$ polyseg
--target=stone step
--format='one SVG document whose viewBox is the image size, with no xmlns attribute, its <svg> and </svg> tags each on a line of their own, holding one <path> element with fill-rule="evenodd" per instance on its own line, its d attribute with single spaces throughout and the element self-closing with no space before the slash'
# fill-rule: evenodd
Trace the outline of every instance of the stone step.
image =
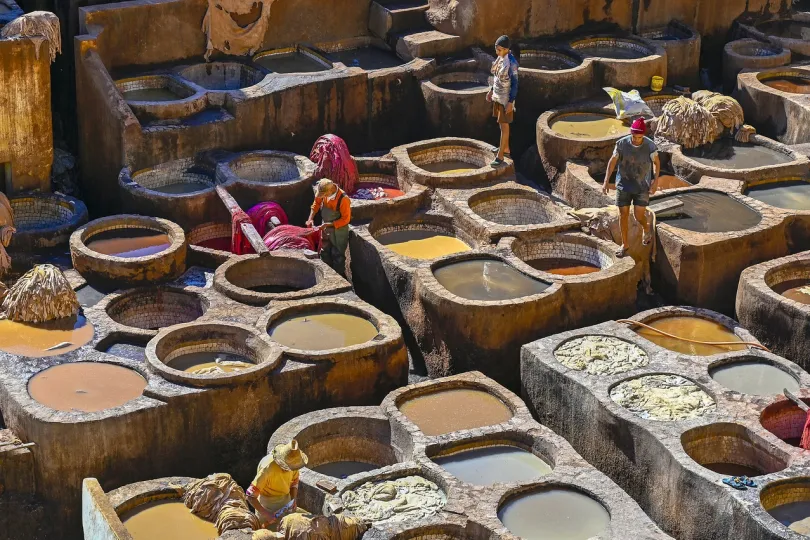
<svg viewBox="0 0 810 540">
<path fill-rule="evenodd" d="M 397 36 L 395 49 L 398 55 L 402 58 L 408 60 L 418 57 L 421 58 L 433 58 L 437 57 L 448 56 L 461 49 L 462 46 L 461 37 L 440 32 L 436 30 L 429 30 L 425 31 L 420 31 L 404 34 Z"/>
<path fill-rule="evenodd" d="M 430 28 L 425 18 L 425 14 L 429 6 L 426 1 L 415 0 L 411 2 L 386 2 L 379 0 L 372 2 L 369 17 L 369 28 L 372 34 L 382 39 L 387 39 L 389 34 Z"/>
</svg>

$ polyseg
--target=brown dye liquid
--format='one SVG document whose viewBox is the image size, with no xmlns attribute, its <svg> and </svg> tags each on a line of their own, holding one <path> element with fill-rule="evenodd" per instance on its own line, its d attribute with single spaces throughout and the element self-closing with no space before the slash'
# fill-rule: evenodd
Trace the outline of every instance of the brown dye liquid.
<svg viewBox="0 0 810 540">
<path fill-rule="evenodd" d="M 586 495 L 573 490 L 560 488 L 540 491 L 516 497 L 508 501 L 498 511 L 498 517 L 511 533 L 526 540 L 585 540 L 601 534 L 610 524 L 610 515 L 600 503 Z"/>
<path fill-rule="evenodd" d="M 772 517 L 795 532 L 803 535 L 810 536 L 810 501 L 798 501 L 771 508 L 768 512 Z"/>
<path fill-rule="evenodd" d="M 684 316 L 671 316 L 644 323 L 649 326 L 676 336 L 699 341 L 722 342 L 742 342 L 741 338 L 719 323 L 698 317 Z M 719 346 L 696 344 L 667 337 L 645 328 L 636 327 L 635 331 L 641 336 L 664 348 L 684 354 L 706 356 L 747 349 L 745 345 L 727 345 Z"/>
<path fill-rule="evenodd" d="M 158 500 L 141 505 L 121 517 L 123 524 L 135 540 L 214 540 L 219 537 L 216 525 L 197 516 L 188 509 L 183 502 L 175 500 Z"/>
<path fill-rule="evenodd" d="M 746 195 L 771 206 L 779 208 L 797 210 L 806 210 L 810 209 L 810 182 L 802 181 L 788 181 L 784 182 L 772 182 L 753 186 L 746 191 Z"/>
<path fill-rule="evenodd" d="M 588 113 L 571 113 L 561 115 L 552 120 L 550 126 L 553 131 L 566 137 L 588 139 L 595 139 L 626 135 L 630 133 L 630 129 L 620 120 L 608 115 Z"/>
<path fill-rule="evenodd" d="M 765 85 L 784 92 L 802 94 L 806 94 L 810 93 L 810 82 L 809 80 L 797 77 L 779 77 L 762 81 Z"/>
<path fill-rule="evenodd" d="M 87 248 L 101 254 L 127 258 L 143 257 L 161 252 L 170 247 L 171 243 L 167 234 L 148 229 L 147 228 L 129 228 L 109 230 L 91 236 L 86 243 Z"/>
<path fill-rule="evenodd" d="M 463 430 L 499 424 L 508 421 L 513 415 L 510 409 L 498 398 L 482 390 L 462 389 L 445 390 L 415 397 L 399 405 L 400 411 L 422 430 L 425 435 L 432 436 Z"/>
<path fill-rule="evenodd" d="M 753 477 L 762 475 L 763 472 L 752 467 L 731 463 L 714 463 L 710 464 L 700 464 L 705 468 L 725 476 L 744 476 Z"/>
<path fill-rule="evenodd" d="M 312 470 L 331 477 L 343 479 L 349 476 L 378 469 L 378 465 L 355 461 L 339 461 L 325 464 L 312 468 Z"/>
<path fill-rule="evenodd" d="M 94 412 L 120 406 L 142 395 L 147 382 L 141 375 L 130 369 L 118 365 L 90 362 L 77 362 L 58 365 L 44 370 L 32 377 L 28 385 L 28 391 L 32 398 L 42 404 L 56 410 L 65 411 L 75 410 L 85 412 Z"/>
<path fill-rule="evenodd" d="M 273 340 L 287 347 L 306 350 L 325 350 L 346 347 L 368 342 L 378 335 L 379 331 L 370 321 L 359 316 L 343 313 L 334 312 L 330 313 L 318 313 L 287 318 L 276 323 L 268 332 Z"/>
<path fill-rule="evenodd" d="M 768 363 L 752 361 L 738 362 L 711 369 L 710 376 L 721 385 L 732 390 L 745 394 L 766 396 L 781 394 L 785 388 L 795 393 L 799 391 L 799 383 L 792 375 Z"/>
<path fill-rule="evenodd" d="M 123 96 L 126 101 L 150 101 L 154 102 L 173 101 L 181 99 L 182 98 L 167 88 L 145 88 L 143 89 L 131 90 L 123 93 Z"/>
<path fill-rule="evenodd" d="M 479 259 L 449 264 L 436 269 L 433 273 L 438 282 L 451 293 L 469 300 L 496 301 L 514 299 L 541 293 L 548 288 L 549 284 L 532 278 L 518 271 L 511 266 L 501 261 L 495 260 L 483 260 Z"/>
<path fill-rule="evenodd" d="M 719 233 L 745 230 L 758 224 L 761 220 L 760 214 L 748 206 L 743 204 L 723 193 L 704 191 L 674 194 L 655 199 L 656 204 L 672 200 L 682 201 L 682 206 L 674 210 L 658 213 L 658 223 L 666 223 L 674 227 L 695 232 L 706 233 Z"/>
<path fill-rule="evenodd" d="M 774 292 L 783 296 L 784 297 L 797 302 L 810 305 L 810 294 L 801 291 L 802 289 L 810 287 L 810 280 L 806 279 L 801 279 L 799 280 L 791 280 L 777 284 L 771 287 Z"/>
<path fill-rule="evenodd" d="M 452 254 L 469 251 L 470 247 L 460 240 L 452 236 L 442 234 L 434 231 L 420 230 L 404 230 L 383 234 L 376 238 L 380 243 L 396 253 L 405 256 L 423 260 L 436 258 Z"/>
<path fill-rule="evenodd" d="M 568 276 L 588 274 L 600 271 L 600 267 L 587 262 L 575 259 L 555 258 L 547 258 L 528 261 L 527 264 L 538 270 L 555 274 Z"/>
<path fill-rule="evenodd" d="M 471 164 L 460 160 L 448 160 L 448 161 L 419 165 L 422 169 L 432 173 L 436 173 L 444 175 L 450 175 L 467 173 L 471 171 L 477 170 L 481 168 Z"/>
<path fill-rule="evenodd" d="M 0 320 L 0 350 L 12 354 L 29 357 L 46 357 L 60 355 L 77 349 L 91 340 L 94 334 L 94 327 L 82 315 L 71 317 L 43 323 L 23 323 L 6 320 Z"/>
<path fill-rule="evenodd" d="M 210 185 L 200 182 L 180 182 L 148 189 L 167 194 L 178 194 L 195 193 L 210 188 Z"/>
<path fill-rule="evenodd" d="M 197 352 L 180 355 L 172 359 L 168 364 L 171 368 L 189 373 L 194 373 L 200 370 L 209 368 L 218 367 L 227 373 L 244 370 L 255 366 L 255 363 L 248 358 L 241 355 L 228 353 L 212 352 Z M 225 365 L 220 362 L 228 362 L 233 364 Z"/>
</svg>

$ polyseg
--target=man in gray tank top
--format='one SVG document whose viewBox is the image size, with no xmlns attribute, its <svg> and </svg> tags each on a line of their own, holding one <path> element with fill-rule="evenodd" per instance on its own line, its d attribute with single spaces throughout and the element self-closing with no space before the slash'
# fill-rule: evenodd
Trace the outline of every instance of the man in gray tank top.
<svg viewBox="0 0 810 540">
<path fill-rule="evenodd" d="M 622 244 L 616 255 L 625 256 L 629 248 L 629 213 L 631 202 L 634 209 L 634 217 L 643 229 L 643 245 L 649 245 L 653 232 L 649 230 L 646 213 L 651 194 L 655 193 L 657 183 L 660 173 L 660 162 L 656 145 L 651 139 L 645 137 L 646 125 L 641 117 L 633 122 L 630 135 L 619 140 L 609 161 L 603 184 L 603 194 L 608 194 L 611 176 L 618 166 L 616 181 L 616 205 L 619 209 Z"/>
</svg>

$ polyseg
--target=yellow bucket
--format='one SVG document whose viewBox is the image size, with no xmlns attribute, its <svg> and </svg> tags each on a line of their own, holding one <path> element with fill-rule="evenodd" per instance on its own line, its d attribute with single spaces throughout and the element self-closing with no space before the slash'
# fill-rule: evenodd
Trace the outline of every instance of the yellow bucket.
<svg viewBox="0 0 810 540">
<path fill-rule="evenodd" d="M 652 91 L 659 92 L 663 89 L 664 81 L 663 77 L 657 76 L 652 76 L 650 87 Z"/>
</svg>

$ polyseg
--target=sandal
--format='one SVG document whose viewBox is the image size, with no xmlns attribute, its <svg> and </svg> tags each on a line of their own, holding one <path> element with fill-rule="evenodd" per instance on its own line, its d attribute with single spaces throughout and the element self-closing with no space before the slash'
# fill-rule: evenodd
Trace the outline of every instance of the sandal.
<svg viewBox="0 0 810 540">
<path fill-rule="evenodd" d="M 735 489 L 740 490 L 746 490 L 750 487 L 752 488 L 757 486 L 757 484 L 746 476 L 738 476 L 734 477 L 729 477 L 722 480 L 723 483 Z"/>
<path fill-rule="evenodd" d="M 650 244 L 652 240 L 652 234 L 647 231 L 643 231 L 642 241 L 642 245 L 646 246 Z"/>
<path fill-rule="evenodd" d="M 619 257 L 623 257 L 627 255 L 627 248 L 626 248 L 623 246 L 622 246 L 614 252 Z"/>
<path fill-rule="evenodd" d="M 500 159 L 496 157 L 490 164 L 491 167 L 497 167 L 503 164 L 504 164 L 504 160 Z"/>
</svg>

